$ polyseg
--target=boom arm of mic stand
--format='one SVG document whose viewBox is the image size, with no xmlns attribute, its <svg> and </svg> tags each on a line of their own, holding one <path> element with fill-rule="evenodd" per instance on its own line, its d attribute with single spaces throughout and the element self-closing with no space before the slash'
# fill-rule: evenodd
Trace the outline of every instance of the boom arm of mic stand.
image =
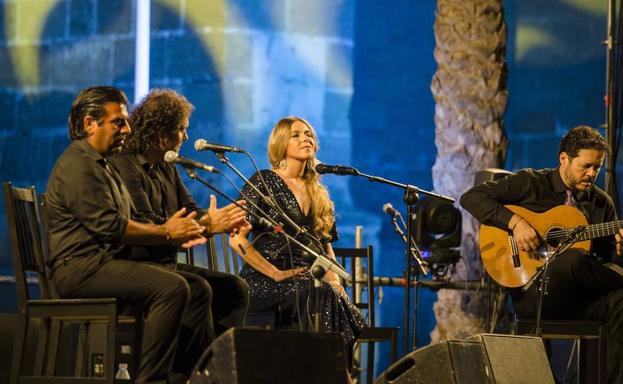
<svg viewBox="0 0 623 384">
<path fill-rule="evenodd" d="M 558 255 L 562 253 L 563 249 L 567 249 L 567 246 L 575 242 L 577 237 L 586 228 L 583 226 L 579 226 L 567 233 L 565 238 L 561 241 L 550 258 L 547 258 L 545 264 L 536 275 L 540 274 L 542 272 L 543 276 L 541 278 L 538 291 L 538 297 L 536 319 L 536 334 L 539 338 L 542 334 L 541 321 L 543 300 L 544 296 L 547 292 L 548 279 L 547 274 L 549 263 L 553 262 Z M 531 283 L 535 281 L 533 276 Z"/>
<path fill-rule="evenodd" d="M 243 206 L 220 190 L 198 176 L 195 170 L 188 168 L 184 168 L 186 172 L 190 178 L 198 181 L 215 192 L 220 196 L 224 198 L 228 201 L 240 208 L 248 214 L 253 216 L 262 222 L 267 223 L 276 228 L 280 227 L 280 224 L 273 220 L 262 211 L 259 207 L 255 207 L 259 211 L 267 217 L 265 218 L 260 216 L 256 213 L 249 210 L 247 207 Z M 216 172 L 224 176 L 226 176 L 220 172 Z M 274 231 L 279 232 L 278 229 Z"/>
<path fill-rule="evenodd" d="M 191 179 L 200 181 L 204 185 L 212 190 L 220 196 L 224 198 L 238 207 L 246 211 L 246 208 L 242 206 L 236 201 L 217 188 L 213 186 L 204 180 L 200 177 L 198 175 L 195 170 L 190 168 L 184 167 L 184 169 L 187 174 Z M 220 174 L 222 173 L 215 168 L 214 173 L 218 173 Z"/>
<path fill-rule="evenodd" d="M 236 168 L 230 163 L 228 158 L 222 153 L 215 153 L 216 156 L 220 162 L 224 164 L 229 168 L 239 177 L 243 180 L 245 184 L 252 188 L 260 197 L 267 204 L 279 211 L 278 205 L 271 199 L 264 194 L 252 183 Z"/>
<path fill-rule="evenodd" d="M 453 203 L 456 201 L 453 198 L 417 188 L 413 186 L 358 172 L 357 175 L 365 177 L 370 181 L 378 182 L 398 187 L 404 190 L 404 199 L 409 215 L 409 220 L 407 223 L 407 234 L 408 239 L 405 244 L 405 305 L 403 339 L 405 354 L 409 349 L 409 330 L 410 326 L 409 321 L 410 304 L 411 262 L 412 248 L 411 244 L 412 236 L 411 226 L 412 222 L 411 217 L 413 213 L 413 208 L 418 198 L 417 194 L 420 193 Z M 418 297 L 416 288 L 414 296 L 413 338 L 413 351 L 416 347 L 417 343 L 417 326 L 416 322 L 417 316 L 417 305 Z M 418 269 L 414 277 L 417 286 L 420 271 Z M 419 258 L 415 259 L 419 262 Z"/>
<path fill-rule="evenodd" d="M 236 167 L 231 164 L 226 156 L 222 153 L 217 153 L 216 155 L 220 162 L 224 164 L 243 180 L 245 184 L 252 188 L 265 203 L 269 205 L 277 211 L 282 219 L 293 228 L 296 230 L 297 234 L 300 233 L 308 237 L 313 242 L 320 244 L 319 240 L 305 229 L 303 228 L 290 218 L 277 203 L 263 193 L 240 172 Z"/>
<path fill-rule="evenodd" d="M 426 265 L 427 264 L 424 260 L 421 252 L 414 239 L 411 237 L 411 251 L 413 258 L 417 261 L 419 268 L 423 275 L 428 275 L 429 271 Z M 399 216 L 402 224 L 405 229 L 407 226 L 402 217 L 403 216 Z M 401 234 L 405 243 L 407 242 L 407 238 L 404 235 L 403 231 Z"/>
<path fill-rule="evenodd" d="M 274 231 L 281 233 L 291 241 L 303 249 L 316 258 L 315 264 L 316 263 L 327 270 L 331 270 L 346 281 L 350 281 L 351 277 L 337 261 L 318 253 L 292 236 L 282 230 L 278 231 Z M 274 227 L 278 226 L 266 213 L 262 212 L 266 217 L 260 217 L 257 213 L 249 211 L 247 208 L 240 205 L 230 197 L 203 179 L 192 169 L 185 168 L 190 178 L 197 180 L 204 185 L 235 204 L 246 212 L 253 215 L 257 218 L 269 221 Z M 242 175 L 240 175 L 249 185 L 253 185 Z M 258 190 L 257 192 L 261 195 L 263 194 Z M 294 223 L 295 228 L 299 226 Z M 235 167 L 230 166 L 230 168 L 235 169 Z M 238 173 L 237 168 L 234 172 Z"/>
<path fill-rule="evenodd" d="M 317 258 L 312 265 L 311 270 L 316 266 L 320 266 L 326 271 L 330 270 L 334 272 L 338 275 L 348 283 L 352 283 L 352 277 L 338 264 L 331 259 L 323 255 L 311 253 Z"/>
<path fill-rule="evenodd" d="M 421 193 L 433 197 L 447 201 L 453 203 L 454 203 L 456 199 L 433 192 L 421 189 L 415 186 L 397 182 L 380 177 L 371 175 L 363 174 L 365 173 L 358 172 L 357 176 L 362 176 L 366 178 L 370 181 L 377 182 L 394 186 L 404 189 L 413 189 L 417 193 Z"/>
<path fill-rule="evenodd" d="M 559 244 L 555 249 L 551 256 L 547 258 L 544 266 L 539 269 L 525 285 L 521 288 L 522 292 L 526 292 L 534 283 L 541 274 L 546 268 L 548 264 L 554 261 L 561 253 L 567 249 L 566 247 L 575 242 L 577 237 L 585 228 L 584 226 L 580 226 L 575 228 L 570 232 L 567 235 Z"/>
<path fill-rule="evenodd" d="M 421 255 L 419 248 L 416 243 L 412 239 L 412 244 L 410 251 L 412 256 L 416 261 L 418 265 L 417 265 L 420 271 L 423 275 L 427 275 L 429 272 Z M 400 227 L 395 217 L 390 220 L 394 227 L 394 232 L 398 234 L 402 239 L 405 244 L 408 242 L 403 230 Z M 405 227 L 406 225 L 403 220 L 401 215 L 400 217 L 402 222 Z"/>
</svg>

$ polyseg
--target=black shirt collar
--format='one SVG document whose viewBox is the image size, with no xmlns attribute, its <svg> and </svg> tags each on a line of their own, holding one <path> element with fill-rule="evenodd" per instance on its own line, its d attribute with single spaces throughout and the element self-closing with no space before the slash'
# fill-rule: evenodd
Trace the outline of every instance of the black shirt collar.
<svg viewBox="0 0 623 384">
<path fill-rule="evenodd" d="M 561 168 L 557 167 L 553 169 L 551 180 L 554 191 L 559 193 L 566 194 L 566 190 L 569 189 L 566 185 L 562 179 L 560 175 L 560 169 Z M 585 192 L 587 191 L 581 191 L 573 190 L 573 194 L 576 200 L 577 201 L 581 201 L 591 191 Z"/>
<path fill-rule="evenodd" d="M 86 138 L 75 141 L 75 145 L 82 150 L 85 155 L 94 161 L 102 164 L 106 164 L 106 158 L 94 149 L 88 142 Z"/>
<path fill-rule="evenodd" d="M 139 153 L 136 153 L 134 154 L 138 163 L 143 169 L 148 170 L 149 170 L 153 168 L 153 166 L 147 159 L 144 155 Z"/>
</svg>

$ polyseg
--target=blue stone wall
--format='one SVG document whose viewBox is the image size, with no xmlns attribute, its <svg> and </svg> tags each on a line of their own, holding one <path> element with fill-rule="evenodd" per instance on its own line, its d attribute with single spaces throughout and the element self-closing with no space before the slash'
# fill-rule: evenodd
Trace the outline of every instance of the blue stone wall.
<svg viewBox="0 0 623 384">
<path fill-rule="evenodd" d="M 391 8 L 376 2 L 359 2 L 357 7 L 354 49 L 354 93 L 351 107 L 353 164 L 363 171 L 403 183 L 408 183 L 426 190 L 432 190 L 432 178 L 431 169 L 435 159 L 434 132 L 434 102 L 430 90 L 430 83 L 437 66 L 431 53 L 435 45 L 433 32 L 435 1 L 418 2 L 416 7 L 410 0 L 399 0 Z M 382 205 L 389 202 L 406 216 L 402 190 L 381 184 L 371 184 L 365 179 L 349 179 L 355 209 L 371 217 L 378 217 L 381 222 L 376 251 L 376 274 L 382 276 L 401 276 L 404 270 L 404 243 L 394 232 L 388 216 L 382 212 Z M 404 299 L 404 288 L 385 286 L 383 303 L 378 306 L 378 317 L 383 325 L 403 327 Z M 420 344 L 430 343 L 429 334 L 435 325 L 431 307 L 436 295 L 428 290 L 421 290 L 418 308 L 418 340 Z M 389 356 L 389 345 L 380 345 L 381 356 Z M 400 346 L 402 350 L 402 332 Z"/>
<path fill-rule="evenodd" d="M 510 170 L 525 167 L 545 167 L 558 162 L 557 150 L 560 136 L 570 128 L 582 124 L 598 127 L 604 126 L 605 118 L 604 96 L 605 91 L 606 51 L 602 41 L 606 39 L 606 3 L 583 1 L 556 1 L 544 2 L 536 0 L 505 2 L 509 32 L 507 55 L 509 66 L 509 105 L 505 120 L 510 140 L 509 154 L 506 165 Z"/>
<path fill-rule="evenodd" d="M 433 104 L 429 83 L 435 70 L 433 29 L 436 1 L 395 0 L 390 3 L 373 0 L 229 0 L 152 0 L 150 86 L 171 87 L 185 95 L 197 108 L 191 119 L 190 142 L 182 150 L 183 154 L 213 164 L 218 161 L 210 154 L 193 152 L 191 142 L 199 137 L 250 149 L 262 168 L 267 166 L 265 147 L 270 128 L 281 116 L 293 114 L 307 118 L 318 131 L 321 149 L 318 157 L 326 163 L 350 164 L 364 172 L 428 189 L 432 188 L 431 169 L 435 159 Z M 55 160 L 69 142 L 65 123 L 71 100 L 82 87 L 99 84 L 116 85 L 134 99 L 135 3 L 121 0 L 0 0 L 0 181 L 9 180 L 20 186 L 34 185 L 42 192 Z M 603 96 L 606 52 L 599 42 L 605 38 L 605 8 L 589 0 L 562 1 L 508 0 L 505 4 L 509 35 L 507 52 L 510 99 L 505 121 L 510 140 L 507 169 L 555 165 L 558 137 L 570 127 L 579 124 L 598 126 L 604 121 Z M 342 239 L 335 246 L 353 246 L 355 225 L 364 225 L 364 244 L 374 245 L 377 276 L 400 276 L 404 268 L 403 246 L 380 207 L 387 202 L 402 210 L 402 191 L 355 177 L 324 176 L 335 202 Z M 403 289 L 385 286 L 377 310 L 381 326 L 402 326 Z M 418 318 L 418 345 L 428 344 L 434 323 L 431 307 L 436 294 L 422 289 Z M 0 273 L 11 274 L 6 222 L 0 202 Z M 187 181 L 192 193 L 202 205 L 208 202 L 208 192 L 201 185 Z M 231 161 L 249 176 L 254 170 L 246 158 L 232 154 Z M 209 176 L 209 180 L 232 195 L 237 193 L 223 178 Z M 381 346 L 377 372 L 387 367 L 388 346 Z"/>
<path fill-rule="evenodd" d="M 48 175 L 57 157 L 69 143 L 66 125 L 67 114 L 75 94 L 83 87 L 99 84 L 111 84 L 123 88 L 131 98 L 133 87 L 133 74 L 128 76 L 134 64 L 133 46 L 134 36 L 134 7 L 132 2 L 120 1 L 10 1 L 2 0 L 0 4 L 0 122 L 0 181 L 10 181 L 19 186 L 35 185 L 40 192 L 45 190 Z M 2 204 L 0 224 L 0 270 L 5 274 L 10 273 L 11 267 L 5 212 Z"/>
</svg>

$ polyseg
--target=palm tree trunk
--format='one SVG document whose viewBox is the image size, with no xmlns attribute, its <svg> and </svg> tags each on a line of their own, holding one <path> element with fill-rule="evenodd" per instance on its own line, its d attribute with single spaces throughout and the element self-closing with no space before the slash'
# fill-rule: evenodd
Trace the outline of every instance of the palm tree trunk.
<svg viewBox="0 0 623 384">
<path fill-rule="evenodd" d="M 505 51 L 507 30 L 503 15 L 502 0 L 437 0 L 435 28 L 436 46 L 434 55 L 438 65 L 431 87 L 436 102 L 435 115 L 435 141 L 438 151 L 436 161 L 433 167 L 433 180 L 435 191 L 458 199 L 461 194 L 473 185 L 475 172 L 486 168 L 503 166 L 507 143 L 502 120 L 507 103 Z M 483 331 L 485 305 L 482 292 L 440 290 L 434 308 L 437 325 L 431 335 L 433 342 L 451 338 L 461 338 Z M 462 259 L 453 272 L 452 279 L 456 281 L 479 279 L 483 273 L 476 241 L 477 223 L 468 213 L 463 211 L 463 234 L 461 250 Z"/>
</svg>

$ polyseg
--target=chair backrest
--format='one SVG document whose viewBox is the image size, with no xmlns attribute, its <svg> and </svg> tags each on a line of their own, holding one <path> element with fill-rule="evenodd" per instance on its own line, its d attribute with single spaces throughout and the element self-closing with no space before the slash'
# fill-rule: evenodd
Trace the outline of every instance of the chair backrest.
<svg viewBox="0 0 623 384">
<path fill-rule="evenodd" d="M 44 248 L 42 235 L 41 220 L 36 193 L 34 186 L 29 188 L 19 188 L 12 186 L 10 182 L 3 182 L 4 200 L 10 239 L 18 300 L 18 308 L 24 309 L 30 297 L 27 287 L 28 277 L 33 273 L 37 275 L 41 299 L 47 299 L 51 298 L 48 283 L 48 277 L 46 273 Z"/>
<path fill-rule="evenodd" d="M 42 251 L 43 259 L 44 263 L 42 264 L 46 272 L 46 276 L 49 276 L 50 272 L 49 265 L 47 262 L 49 254 L 49 224 L 48 217 L 47 200 L 46 193 L 39 193 L 39 209 L 41 236 Z M 49 296 L 54 299 L 60 298 L 57 292 L 51 279 L 48 279 L 45 283 L 49 292 Z"/>
<path fill-rule="evenodd" d="M 357 283 L 364 284 L 367 295 L 365 302 L 362 295 L 357 299 L 355 296 L 355 290 L 354 285 L 351 290 L 351 298 L 356 306 L 361 309 L 367 309 L 368 313 L 368 326 L 375 327 L 374 287 L 373 282 L 374 273 L 373 266 L 373 247 L 370 245 L 364 248 L 333 248 L 336 257 L 345 268 L 350 269 L 349 273 L 353 279 L 356 279 Z M 365 261 L 361 266 L 366 270 L 364 273 L 364 279 L 357 279 L 357 265 L 356 260 Z"/>
<path fill-rule="evenodd" d="M 233 274 L 238 275 L 243 264 L 239 256 L 229 245 L 229 234 L 225 233 L 212 236 L 209 240 L 208 266 L 210 269 Z"/>
<path fill-rule="evenodd" d="M 180 258 L 182 258 L 184 263 L 188 264 L 189 265 L 195 265 L 194 248 L 195 247 L 188 248 L 178 247 L 177 254 L 177 261 L 180 262 Z"/>
<path fill-rule="evenodd" d="M 208 239 L 208 243 L 204 246 L 200 246 L 187 249 L 180 248 L 178 251 L 178 262 L 182 259 L 186 264 L 195 265 L 196 260 L 202 261 L 205 255 L 207 269 L 238 275 L 243 263 L 239 256 L 229 245 L 229 234 L 223 233 L 212 236 Z"/>
</svg>

